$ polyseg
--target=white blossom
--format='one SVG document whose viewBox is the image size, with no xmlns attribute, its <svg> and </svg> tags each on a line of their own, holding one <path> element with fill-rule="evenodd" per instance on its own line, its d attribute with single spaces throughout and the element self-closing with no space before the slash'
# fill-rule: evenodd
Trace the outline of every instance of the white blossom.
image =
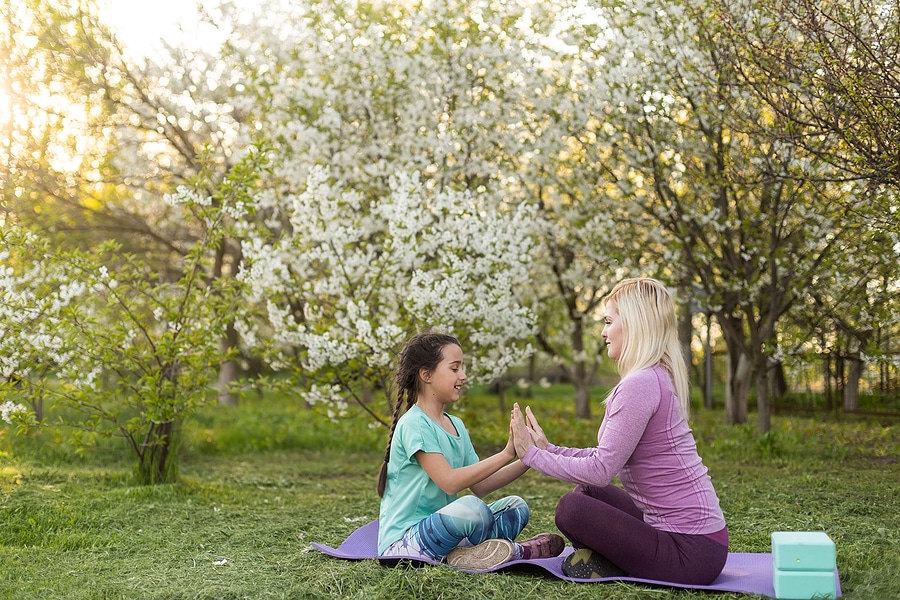
<svg viewBox="0 0 900 600">
<path fill-rule="evenodd" d="M 0 406 L 0 420 L 10 424 L 13 422 L 11 417 L 18 413 L 24 414 L 28 412 L 28 410 L 24 405 L 10 401 L 4 401 Z"/>
</svg>

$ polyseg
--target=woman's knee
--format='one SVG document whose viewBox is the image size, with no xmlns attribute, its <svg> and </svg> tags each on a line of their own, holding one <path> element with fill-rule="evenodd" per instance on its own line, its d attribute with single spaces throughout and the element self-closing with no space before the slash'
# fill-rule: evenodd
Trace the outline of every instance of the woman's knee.
<svg viewBox="0 0 900 600">
<path fill-rule="evenodd" d="M 577 526 L 578 522 L 583 520 L 584 516 L 582 510 L 584 495 L 578 491 L 574 491 L 566 494 L 561 497 L 557 505 L 555 513 L 555 521 L 558 528 L 562 531 L 570 531 Z"/>
<path fill-rule="evenodd" d="M 573 491 L 563 495 L 558 502 L 556 510 L 558 514 L 562 513 L 565 514 L 573 511 L 577 511 L 581 510 L 587 497 L 582 493 L 578 491 Z"/>
</svg>

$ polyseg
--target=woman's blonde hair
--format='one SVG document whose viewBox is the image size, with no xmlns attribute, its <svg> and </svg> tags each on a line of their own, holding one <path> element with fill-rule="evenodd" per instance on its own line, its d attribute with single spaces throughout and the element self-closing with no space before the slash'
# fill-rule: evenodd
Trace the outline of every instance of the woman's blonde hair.
<svg viewBox="0 0 900 600">
<path fill-rule="evenodd" d="M 620 281 L 603 301 L 606 306 L 613 305 L 620 318 L 624 338 L 621 352 L 617 362 L 618 373 L 622 378 L 641 369 L 660 364 L 670 376 L 685 419 L 689 417 L 690 397 L 688 372 L 678 335 L 674 301 L 665 286 L 659 281 L 649 278 L 633 278 Z"/>
</svg>

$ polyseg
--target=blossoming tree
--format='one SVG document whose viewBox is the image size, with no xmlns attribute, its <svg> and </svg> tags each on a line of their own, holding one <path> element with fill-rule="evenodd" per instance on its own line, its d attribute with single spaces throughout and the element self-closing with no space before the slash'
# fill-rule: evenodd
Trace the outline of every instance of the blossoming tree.
<svg viewBox="0 0 900 600">
<path fill-rule="evenodd" d="M 136 471 L 142 483 L 170 482 L 177 473 L 178 428 L 187 415 L 210 398 L 214 372 L 224 358 L 219 343 L 227 323 L 242 311 L 241 292 L 237 279 L 216 277 L 210 248 L 216 248 L 230 232 L 235 219 L 243 216 L 252 203 L 248 198 L 265 158 L 259 152 L 250 152 L 214 197 L 201 195 L 185 187 L 166 199 L 188 219 L 196 221 L 205 234 L 185 257 L 179 280 L 164 278 L 140 257 L 122 252 L 116 242 L 107 242 L 89 251 L 59 250 L 43 238 L 11 226 L 0 231 L 0 356 L 0 391 L 16 409 L 10 413 L 8 404 L 3 416 L 27 426 L 59 425 L 73 429 L 76 441 L 90 446 L 100 437 L 110 436 L 124 439 L 136 458 Z M 58 411 L 53 421 L 40 415 L 41 402 L 51 396 L 56 406 L 70 409 L 64 418 Z"/>
<path fill-rule="evenodd" d="M 276 239 L 250 235 L 244 245 L 245 266 L 240 277 L 250 287 L 250 298 L 264 306 L 265 321 L 246 320 L 237 326 L 244 339 L 264 348 L 271 363 L 280 371 L 298 375 L 309 402 L 326 401 L 340 407 L 349 396 L 380 420 L 380 411 L 368 402 L 368 393 L 375 389 L 388 390 L 395 357 L 406 337 L 418 330 L 431 327 L 458 335 L 471 359 L 468 371 L 473 378 L 490 381 L 529 354 L 534 318 L 530 310 L 514 301 L 513 289 L 527 283 L 532 250 L 530 238 L 520 233 L 529 229 L 532 215 L 525 207 L 500 213 L 493 200 L 465 192 L 435 189 L 422 182 L 416 174 L 392 177 L 388 196 L 372 198 L 337 183 L 323 167 L 310 172 L 306 189 L 290 199 L 289 230 Z"/>
<path fill-rule="evenodd" d="M 371 212 L 382 198 L 392 194 L 391 178 L 416 173 L 426 194 L 466 191 L 498 214 L 531 207 L 532 222 L 514 234 L 533 240 L 530 278 L 509 288 L 517 304 L 530 307 L 538 317 L 538 346 L 565 367 L 576 388 L 576 412 L 589 416 L 587 388 L 599 357 L 599 337 L 593 328 L 599 300 L 617 276 L 634 271 L 640 235 L 603 236 L 616 210 L 615 188 L 598 185 L 598 151 L 592 148 L 587 124 L 593 120 L 594 102 L 602 103 L 602 91 L 588 85 L 594 50 L 570 44 L 578 35 L 595 35 L 599 28 L 584 1 L 547 4 L 438 1 L 418 3 L 393 2 L 362 6 L 352 2 L 312 2 L 301 5 L 271 5 L 231 39 L 235 69 L 243 72 L 249 94 L 234 100 L 257 131 L 265 132 L 281 152 L 275 170 L 279 189 L 259 208 L 271 216 L 267 226 L 277 235 L 281 228 L 299 237 L 298 227 L 284 222 L 306 187 L 310 168 L 324 164 L 337 186 L 359 193 L 363 212 Z M 305 273 L 309 285 L 332 276 L 328 270 Z M 430 204 L 405 207 L 427 222 Z"/>
<path fill-rule="evenodd" d="M 860 187 L 842 179 L 834 167 L 809 149 L 768 137 L 762 123 L 774 129 L 791 127 L 783 112 L 797 109 L 788 103 L 778 112 L 771 111 L 748 86 L 739 85 L 740 49 L 730 48 L 719 34 L 721 22 L 705 3 L 687 0 L 660 6 L 654 2 L 634 2 L 628 12 L 610 13 L 620 57 L 603 73 L 618 109 L 607 114 L 608 143 L 615 148 L 610 161 L 630 167 L 645 180 L 644 194 L 631 196 L 637 210 L 656 223 L 662 234 L 671 279 L 696 284 L 706 310 L 716 318 L 728 346 L 729 368 L 727 415 L 731 422 L 744 422 L 749 387 L 754 382 L 760 433 L 768 431 L 770 424 L 768 372 L 785 348 L 779 346 L 779 324 L 804 300 L 840 269 L 845 252 L 862 242 L 866 229 L 859 216 L 866 214 L 866 203 Z M 637 84 L 631 77 L 636 64 L 645 68 L 646 76 Z M 823 137 L 821 149 L 833 142 Z M 855 257 L 858 261 L 868 262 L 872 257 Z"/>
</svg>

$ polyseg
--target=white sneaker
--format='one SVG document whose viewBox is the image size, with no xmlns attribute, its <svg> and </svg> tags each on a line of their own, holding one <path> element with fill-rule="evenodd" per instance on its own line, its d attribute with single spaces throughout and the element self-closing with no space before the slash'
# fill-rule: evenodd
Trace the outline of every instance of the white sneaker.
<svg viewBox="0 0 900 600">
<path fill-rule="evenodd" d="M 473 546 L 459 546 L 455 548 L 447 555 L 446 560 L 449 565 L 462 569 L 477 570 L 489 569 L 500 565 L 512 559 L 514 548 L 512 542 L 504 539 L 490 539 Z"/>
</svg>

